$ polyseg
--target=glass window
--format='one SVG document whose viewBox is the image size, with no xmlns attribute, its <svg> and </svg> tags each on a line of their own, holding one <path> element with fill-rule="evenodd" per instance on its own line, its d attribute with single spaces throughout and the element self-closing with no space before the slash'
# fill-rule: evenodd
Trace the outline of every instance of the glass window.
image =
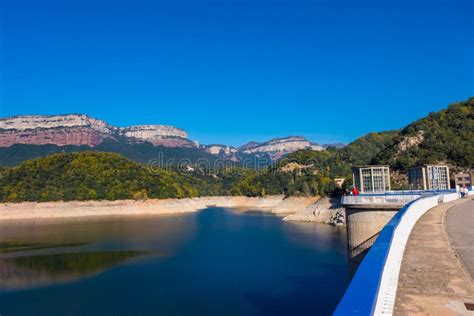
<svg viewBox="0 0 474 316">
<path fill-rule="evenodd" d="M 428 175 L 428 179 L 430 186 L 431 189 L 438 190 L 444 190 L 448 189 L 448 182 L 449 180 L 447 176 L 447 167 L 445 166 L 429 166 L 427 167 Z"/>
<path fill-rule="evenodd" d="M 384 181 L 384 175 L 383 168 L 374 168 L 372 169 L 373 175 L 373 191 L 376 192 L 382 192 L 385 190 Z"/>
<path fill-rule="evenodd" d="M 362 171 L 362 188 L 364 192 L 370 192 L 374 191 L 372 189 L 371 171 L 370 168 L 363 168 Z"/>
</svg>

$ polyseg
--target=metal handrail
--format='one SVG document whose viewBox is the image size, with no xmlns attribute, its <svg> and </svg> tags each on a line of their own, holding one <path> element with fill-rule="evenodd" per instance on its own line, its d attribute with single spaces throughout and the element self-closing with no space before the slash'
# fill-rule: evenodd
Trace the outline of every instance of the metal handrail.
<svg viewBox="0 0 474 316">
<path fill-rule="evenodd" d="M 367 315 L 380 314 L 382 309 L 387 315 L 393 312 L 394 299 L 397 287 L 397 281 L 404 249 L 404 240 L 407 240 L 410 233 L 417 220 L 427 211 L 441 202 L 447 202 L 460 198 L 449 190 L 444 194 L 439 194 L 428 196 L 424 196 L 405 205 L 384 227 L 360 265 L 356 273 L 334 313 L 335 316 L 350 315 Z"/>
</svg>

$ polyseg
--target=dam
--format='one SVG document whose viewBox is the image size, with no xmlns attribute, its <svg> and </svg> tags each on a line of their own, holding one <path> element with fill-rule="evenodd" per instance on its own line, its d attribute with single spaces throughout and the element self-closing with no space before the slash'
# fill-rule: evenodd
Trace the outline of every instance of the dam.
<svg viewBox="0 0 474 316">
<path fill-rule="evenodd" d="M 404 191 L 398 192 L 394 191 L 381 194 L 371 194 L 342 196 L 341 203 L 345 207 L 346 215 L 346 222 L 348 251 L 349 259 L 359 263 L 361 258 L 374 243 L 383 227 L 393 218 L 397 212 L 407 204 L 419 198 L 424 195 L 433 194 L 429 192 L 409 191 Z"/>
<path fill-rule="evenodd" d="M 402 261 L 419 259 L 420 255 L 413 256 L 414 251 L 423 250 L 435 239 L 445 236 L 440 230 L 434 237 L 433 233 L 442 223 L 443 213 L 452 207 L 453 203 L 460 199 L 461 195 L 453 190 L 438 191 L 392 191 L 381 194 L 372 194 L 343 197 L 341 202 L 346 209 L 347 237 L 349 259 L 361 261 L 351 282 L 333 315 L 382 315 L 405 314 L 402 310 L 410 304 L 403 297 L 407 295 L 414 278 L 419 278 L 416 284 L 430 280 L 431 271 L 439 270 L 438 259 L 451 252 L 451 266 L 461 267 L 448 241 L 441 247 L 433 245 L 431 267 L 425 268 L 426 264 L 423 260 L 414 276 L 413 269 L 407 268 L 407 263 L 402 267 Z M 422 248 L 408 239 L 413 229 L 422 216 L 424 225 L 428 221 L 434 228 L 429 228 Z M 473 303 L 464 292 L 458 295 L 455 299 L 439 307 L 435 314 L 444 314 L 446 306 L 465 312 Z M 462 218 L 458 221 L 455 231 L 458 235 L 460 226 L 463 234 L 458 242 L 463 246 L 466 242 L 469 225 L 462 225 Z M 452 294 L 452 289 L 442 283 L 443 272 L 436 279 L 444 293 Z M 458 282 L 465 282 L 466 288 L 470 285 L 470 279 L 462 276 L 462 270 Z M 438 219 L 430 220 L 424 214 L 436 214 L 438 211 Z M 420 303 L 421 308 L 428 308 L 433 304 Z M 411 255 L 405 257 L 407 244 Z M 474 191 L 469 191 L 467 197 L 472 196 Z M 470 214 L 469 210 L 465 209 L 464 214 Z M 429 288 L 433 284 L 429 283 L 425 286 Z M 472 204 L 463 204 L 465 208 Z M 421 230 L 417 225 L 417 234 Z M 427 257 L 427 253 L 421 257 Z"/>
</svg>

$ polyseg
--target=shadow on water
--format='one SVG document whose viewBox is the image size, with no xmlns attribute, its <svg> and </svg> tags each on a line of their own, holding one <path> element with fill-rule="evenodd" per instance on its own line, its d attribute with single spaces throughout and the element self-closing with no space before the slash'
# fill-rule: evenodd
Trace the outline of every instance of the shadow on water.
<svg viewBox="0 0 474 316">
<path fill-rule="evenodd" d="M 348 257 L 348 263 L 351 280 L 355 275 L 356 273 L 358 268 L 362 262 L 368 252 L 369 252 L 370 248 L 361 252 L 355 256 L 351 258 L 352 257 Z"/>
<path fill-rule="evenodd" d="M 23 251 L 49 249 L 56 248 L 69 247 L 82 246 L 88 243 L 71 243 L 67 244 L 67 243 L 63 244 L 43 243 L 29 243 L 9 242 L 0 242 L 0 253 L 10 253 Z"/>
<path fill-rule="evenodd" d="M 337 300 L 332 301 L 332 299 L 323 303 L 311 304 L 307 302 L 317 302 L 318 298 L 323 297 L 338 297 L 339 293 L 331 284 L 328 284 L 324 277 L 318 278 L 299 277 L 295 276 L 288 279 L 293 283 L 293 287 L 291 291 L 286 293 L 275 294 L 254 292 L 249 292 L 245 294 L 246 298 L 256 307 L 259 315 L 330 315 L 334 310 Z M 343 282 L 344 278 L 332 280 L 335 282 Z M 319 284 L 323 286 L 315 288 L 314 284 Z M 280 302 L 284 302 L 282 305 Z"/>
<path fill-rule="evenodd" d="M 348 258 L 349 268 L 351 279 L 353 278 L 359 266 L 376 241 L 380 233 L 378 232 L 372 236 L 368 238 L 352 249 L 348 250 Z"/>
</svg>

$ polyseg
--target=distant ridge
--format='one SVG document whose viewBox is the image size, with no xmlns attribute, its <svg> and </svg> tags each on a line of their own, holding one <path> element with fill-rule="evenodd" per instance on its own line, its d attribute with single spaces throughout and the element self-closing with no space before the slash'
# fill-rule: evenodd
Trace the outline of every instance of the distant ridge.
<svg viewBox="0 0 474 316">
<path fill-rule="evenodd" d="M 328 144 L 324 144 L 322 145 L 324 149 L 326 149 L 330 147 L 331 147 L 339 149 L 344 147 L 348 144 L 340 143 L 330 143 Z"/>
<path fill-rule="evenodd" d="M 292 153 L 300 151 L 323 151 L 329 147 L 336 148 L 334 157 L 349 164 L 387 164 L 396 169 L 405 169 L 411 166 L 428 163 L 447 163 L 465 170 L 474 168 L 474 96 L 467 100 L 451 104 L 447 109 L 431 113 L 427 116 L 408 125 L 400 130 L 377 132 L 367 134 L 346 145 L 339 143 L 319 145 L 299 136 L 275 138 L 265 142 L 250 142 L 236 148 L 223 144 L 201 145 L 189 139 L 186 131 L 177 127 L 164 125 L 141 125 L 126 127 L 115 127 L 103 121 L 81 114 L 53 115 L 27 115 L 4 118 L 0 118 L 0 166 L 11 166 L 26 160 L 62 151 L 69 152 L 89 150 L 115 152 L 135 161 L 147 162 L 160 156 L 165 160 L 170 159 L 177 161 L 184 158 L 192 164 L 201 158 L 210 161 L 222 159 L 251 167 L 258 163 L 262 165 L 269 164 Z"/>
<path fill-rule="evenodd" d="M 68 114 L 64 115 L 24 115 L 0 119 L 0 147 L 8 147 L 15 144 L 23 144 L 38 145 L 53 144 L 59 146 L 75 145 L 76 146 L 84 145 L 93 147 L 101 143 L 107 139 L 116 139 L 120 137 L 128 138 L 132 141 L 147 141 L 155 145 L 161 145 L 167 147 L 197 147 L 195 143 L 187 139 L 187 133 L 183 130 L 172 126 L 162 125 L 144 125 L 124 127 L 115 127 L 103 121 L 81 114 Z"/>
<path fill-rule="evenodd" d="M 305 149 L 318 150 L 324 150 L 323 146 L 309 141 L 302 136 L 291 136 L 280 138 L 275 138 L 265 142 L 251 142 L 236 148 L 232 146 L 222 144 L 202 145 L 188 138 L 188 133 L 184 130 L 173 126 L 156 124 L 116 127 L 104 121 L 82 114 L 67 114 L 63 115 L 23 115 L 4 118 L 0 118 L 0 148 L 4 155 L 0 159 L 0 165 L 12 165 L 28 159 L 60 151 L 74 152 L 84 150 L 88 148 L 97 151 L 107 151 L 119 153 L 131 159 L 143 162 L 160 153 L 172 153 L 170 157 L 175 160 L 184 159 L 190 159 L 193 163 L 196 159 L 203 158 L 208 160 L 223 159 L 239 163 L 245 160 L 251 166 L 258 160 L 263 165 L 268 164 L 292 152 Z"/>
<path fill-rule="evenodd" d="M 302 137 L 294 136 L 274 139 L 261 143 L 253 142 L 239 148 L 217 144 L 192 147 L 173 147 L 157 146 L 148 141 L 133 141 L 116 131 L 96 146 L 76 145 L 57 146 L 52 144 L 42 145 L 18 144 L 7 147 L 0 147 L 0 165 L 4 166 L 41 156 L 49 157 L 32 160 L 13 168 L 0 168 L 0 201 L 39 201 L 70 199 L 111 199 L 159 197 L 178 197 L 213 194 L 259 196 L 278 194 L 289 196 L 333 195 L 340 191 L 334 182 L 334 178 L 344 178 L 346 187 L 351 185 L 351 166 L 365 164 L 389 164 L 392 172 L 391 184 L 393 189 L 409 189 L 406 173 L 409 167 L 431 163 L 447 163 L 452 173 L 471 171 L 474 165 L 474 97 L 466 101 L 452 104 L 446 109 L 433 113 L 398 130 L 368 133 L 340 149 L 321 150 L 322 146 L 310 142 Z M 228 168 L 229 164 L 220 164 L 221 168 L 203 168 L 202 161 L 222 163 L 217 159 L 227 159 L 240 168 Z M 163 169 L 149 167 L 162 166 L 168 161 L 184 162 L 184 173 L 174 171 L 182 170 L 176 165 Z M 244 168 L 262 166 L 259 162 L 274 159 L 284 154 L 286 159 L 280 159 L 266 168 Z M 104 128 L 103 123 L 87 121 L 80 126 L 98 125 L 100 129 Z M 124 157 L 146 164 L 135 164 L 119 155 Z M 247 164 L 249 160 L 258 160 L 255 165 Z M 64 125 L 76 126 L 70 122 Z M 71 153 L 85 150 L 85 153 Z M 50 155 L 59 151 L 64 153 Z"/>
</svg>

